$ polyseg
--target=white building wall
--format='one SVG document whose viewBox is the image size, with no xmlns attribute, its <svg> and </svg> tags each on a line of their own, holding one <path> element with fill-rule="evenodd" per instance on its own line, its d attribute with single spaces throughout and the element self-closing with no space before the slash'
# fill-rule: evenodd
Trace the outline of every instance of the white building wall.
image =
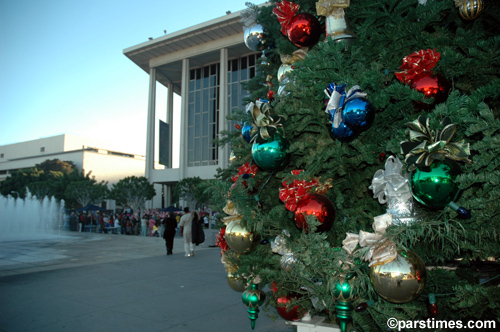
<svg viewBox="0 0 500 332">
<path fill-rule="evenodd" d="M 36 140 L 0 146 L 0 155 L 4 155 L 0 159 L 0 163 L 7 162 L 10 160 L 29 157 L 38 156 L 43 156 L 55 153 L 59 153 L 64 151 L 64 135 L 60 135 L 52 137 L 43 138 Z"/>
<path fill-rule="evenodd" d="M 133 176 L 138 176 L 136 177 L 144 176 L 145 168 L 145 162 L 143 158 L 130 158 L 107 154 L 107 151 L 103 152 L 99 152 L 85 151 L 83 159 L 83 169 L 85 173 L 91 172 L 91 176 L 95 176 L 95 179 L 99 182 L 103 180 L 109 182 L 109 186 L 126 177 Z"/>
</svg>

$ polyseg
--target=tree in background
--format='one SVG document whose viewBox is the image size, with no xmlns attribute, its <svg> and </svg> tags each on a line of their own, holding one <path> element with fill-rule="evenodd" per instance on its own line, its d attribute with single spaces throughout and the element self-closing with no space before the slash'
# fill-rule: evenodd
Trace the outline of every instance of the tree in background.
<svg viewBox="0 0 500 332">
<path fill-rule="evenodd" d="M 77 181 L 72 182 L 66 187 L 65 194 L 66 199 L 76 201 L 82 208 L 90 204 L 94 204 L 99 203 L 108 198 L 109 192 L 107 182 L 103 181 L 99 183 L 94 178 L 90 178 L 90 172 L 84 179 Z"/>
<path fill-rule="evenodd" d="M 36 164 L 35 167 L 36 168 L 46 173 L 57 172 L 68 175 L 72 173 L 75 169 L 77 169 L 75 164 L 71 161 L 62 161 L 58 159 L 54 159 L 50 160 L 48 159 L 43 162 L 39 164 Z"/>
<path fill-rule="evenodd" d="M 196 208 L 194 209 L 202 208 L 209 203 L 211 195 L 206 189 L 210 180 L 203 180 L 199 177 L 191 177 L 189 178 L 185 178 L 178 182 L 175 187 L 173 193 L 173 201 L 177 202 L 181 199 L 184 200 L 191 209 Z"/>
<path fill-rule="evenodd" d="M 145 177 L 141 177 L 131 176 L 132 177 L 127 177 L 121 180 L 112 186 L 110 194 L 110 198 L 116 200 L 117 205 L 120 205 L 125 207 L 129 207 L 135 211 L 144 208 L 146 201 L 152 199 L 156 194 L 154 187 Z"/>
<path fill-rule="evenodd" d="M 5 196 L 14 193 L 19 193 L 19 198 L 25 198 L 28 189 L 34 195 L 41 199 L 47 196 L 53 196 L 57 199 L 64 199 L 64 191 L 66 186 L 69 181 L 74 180 L 83 176 L 78 171 L 73 163 L 69 161 L 61 161 L 57 159 L 47 160 L 37 165 L 33 168 L 20 170 L 15 172 L 0 183 L 0 193 Z"/>
<path fill-rule="evenodd" d="M 295 320 L 307 313 L 341 323 L 344 331 L 348 322 L 358 331 L 386 331 L 389 317 L 404 321 L 435 319 L 451 321 L 493 320 L 500 324 L 499 258 L 500 254 L 500 157 L 500 2 L 485 0 L 482 14 L 474 15 L 457 8 L 452 0 L 343 0 L 297 0 L 298 7 L 285 2 L 256 8 L 256 21 L 263 29 L 258 50 L 263 50 L 258 73 L 246 86 L 252 96 L 246 102 L 254 102 L 247 110 L 232 114 L 228 120 L 241 122 L 241 131 L 227 132 L 220 144 L 230 143 L 235 159 L 228 169 L 220 170 L 216 187 L 211 193 L 220 203 L 212 206 L 213 210 L 227 212 L 225 239 L 229 246 L 223 256 L 230 283 L 248 285 L 243 297 L 253 320 L 263 297 L 255 288 L 270 285 L 266 304 L 276 308 L 280 317 Z M 311 36 L 303 35 L 308 31 L 317 31 Z M 255 102 L 263 97 L 270 102 Z"/>
</svg>

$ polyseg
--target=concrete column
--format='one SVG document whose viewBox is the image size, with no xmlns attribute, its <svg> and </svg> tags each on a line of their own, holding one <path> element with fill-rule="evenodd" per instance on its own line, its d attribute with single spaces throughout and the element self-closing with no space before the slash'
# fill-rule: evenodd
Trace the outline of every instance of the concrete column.
<svg viewBox="0 0 500 332">
<path fill-rule="evenodd" d="M 148 104 L 147 127 L 146 156 L 145 163 L 145 177 L 150 180 L 152 172 L 154 168 L 154 156 L 155 146 L 154 142 L 155 134 L 155 117 L 156 95 L 156 68 L 150 68 L 150 76 L 149 91 Z"/>
<path fill-rule="evenodd" d="M 219 133 L 224 130 L 227 130 L 227 122 L 226 117 L 228 113 L 228 49 L 224 48 L 220 50 L 220 78 L 219 101 L 219 116 L 218 121 Z M 229 154 L 229 148 L 227 144 L 221 148 L 219 146 L 218 157 L 218 165 L 223 169 L 228 166 Z"/>
<path fill-rule="evenodd" d="M 167 102 L 167 114 L 166 119 L 169 126 L 169 164 L 165 166 L 172 169 L 173 157 L 173 107 L 174 89 L 172 83 L 168 83 L 167 86 L 168 95 Z"/>
<path fill-rule="evenodd" d="M 186 177 L 187 169 L 187 160 L 188 138 L 188 119 L 187 119 L 189 111 L 189 80 L 190 76 L 189 63 L 189 59 L 183 59 L 182 62 L 181 100 L 180 135 L 180 144 L 179 167 L 180 179 L 182 180 Z"/>
</svg>

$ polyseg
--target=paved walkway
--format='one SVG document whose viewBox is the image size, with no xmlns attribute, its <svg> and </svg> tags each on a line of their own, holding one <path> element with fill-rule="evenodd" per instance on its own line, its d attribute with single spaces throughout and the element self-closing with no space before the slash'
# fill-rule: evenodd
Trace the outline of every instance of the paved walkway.
<svg viewBox="0 0 500 332">
<path fill-rule="evenodd" d="M 66 331 L 77 332 L 151 331 L 186 332 L 237 332 L 252 331 L 245 307 L 241 300 L 241 294 L 231 289 L 227 283 L 225 270 L 220 261 L 220 249 L 206 245 L 198 246 L 195 257 L 184 257 L 182 239 L 176 236 L 174 244 L 174 255 L 166 256 L 164 241 L 160 238 L 88 233 L 62 232 L 60 237 L 40 240 L 0 242 L 0 331 L 15 332 L 19 331 L 54 332 Z M 256 332 L 293 332 L 296 328 L 288 324 L 271 310 L 267 313 L 262 310 L 256 323 Z M 273 321 L 268 315 L 276 316 Z"/>
</svg>

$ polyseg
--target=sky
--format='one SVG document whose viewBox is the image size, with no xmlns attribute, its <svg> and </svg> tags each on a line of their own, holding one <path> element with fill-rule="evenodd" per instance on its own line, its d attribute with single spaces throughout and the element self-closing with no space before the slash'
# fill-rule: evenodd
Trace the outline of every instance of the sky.
<svg viewBox="0 0 500 332">
<path fill-rule="evenodd" d="M 72 134 L 108 142 L 115 150 L 145 155 L 149 76 L 123 54 L 123 50 L 147 41 L 149 37 L 157 38 L 164 35 L 164 30 L 170 33 L 226 15 L 227 11 L 235 12 L 247 8 L 244 0 L 192 1 L 166 0 L 88 0 L 84 1 L 68 0 L 0 0 L 0 146 L 63 134 Z M 157 113 L 164 113 L 167 93 L 165 88 L 157 89 Z M 179 98 L 174 100 L 174 109 L 178 110 Z"/>
</svg>

